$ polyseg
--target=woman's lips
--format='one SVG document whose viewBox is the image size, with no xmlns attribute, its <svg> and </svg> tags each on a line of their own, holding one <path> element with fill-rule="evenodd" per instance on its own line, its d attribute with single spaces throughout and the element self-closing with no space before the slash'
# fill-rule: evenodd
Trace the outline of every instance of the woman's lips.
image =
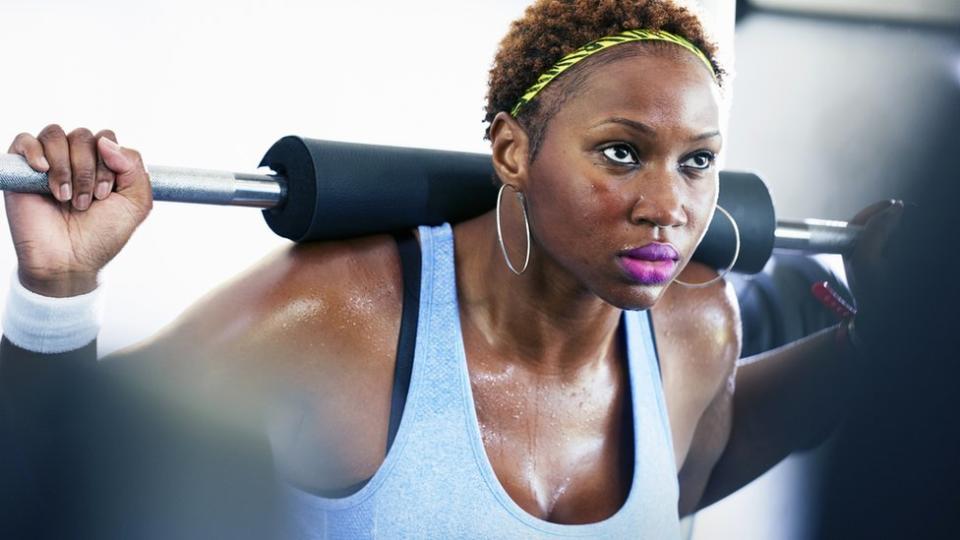
<svg viewBox="0 0 960 540">
<path fill-rule="evenodd" d="M 636 259 L 651 261 L 656 261 L 671 260 L 675 261 L 679 259 L 679 255 L 675 248 L 670 243 L 651 243 L 641 247 L 621 252 L 621 255 Z"/>
<path fill-rule="evenodd" d="M 620 262 L 625 271 L 636 281 L 641 284 L 648 285 L 662 284 L 669 281 L 673 275 L 680 255 L 671 244 L 652 243 L 641 247 L 622 252 L 619 257 Z"/>
</svg>

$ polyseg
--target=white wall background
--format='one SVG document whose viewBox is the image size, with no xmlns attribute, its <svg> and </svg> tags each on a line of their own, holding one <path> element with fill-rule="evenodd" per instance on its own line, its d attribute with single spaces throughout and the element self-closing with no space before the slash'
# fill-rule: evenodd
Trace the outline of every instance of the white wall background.
<svg viewBox="0 0 960 540">
<path fill-rule="evenodd" d="M 246 0 L 204 2 L 176 0 L 148 3 L 105 0 L 82 2 L 35 0 L 0 4 L 0 20 L 8 22 L 0 36 L 0 50 L 5 51 L 5 84 L 0 89 L 0 144 L 6 145 L 21 131 L 37 132 L 48 123 L 59 123 L 68 131 L 79 126 L 114 129 L 123 145 L 139 149 L 147 163 L 243 171 L 253 171 L 266 149 L 279 137 L 290 134 L 337 140 L 485 152 L 481 121 L 487 71 L 500 36 L 524 7 L 518 1 L 456 2 L 425 0 L 406 2 L 289 2 Z M 207 291 L 287 242 L 269 232 L 258 210 L 159 203 L 125 249 L 106 269 L 107 310 L 100 342 L 102 354 L 147 337 Z M 5 233 L 0 251 L 0 268 L 14 269 L 15 254 Z"/>
<path fill-rule="evenodd" d="M 487 72 L 500 38 L 526 5 L 526 0 L 449 1 L 429 0 L 346 2 L 266 0 L 132 2 L 119 0 L 4 0 L 0 7 L 4 78 L 0 93 L 0 152 L 21 131 L 36 133 L 45 125 L 58 122 L 68 131 L 78 126 L 115 129 L 121 144 L 140 150 L 148 164 L 253 171 L 263 153 L 279 137 L 290 134 L 344 141 L 487 152 L 481 124 Z M 99 344 L 102 355 L 150 336 L 205 293 L 288 242 L 271 234 L 257 210 L 159 203 L 125 249 L 107 268 L 104 275 L 107 308 Z M 793 473 L 786 468 L 704 513 L 695 538 L 771 538 L 782 512 L 794 502 L 788 489 Z M 710 25 L 724 44 L 732 40 L 733 0 L 703 0 Z M 13 273 L 16 261 L 8 233 L 0 234 L 0 272 Z M 6 286 L 0 287 L 0 303 L 6 296 Z"/>
</svg>

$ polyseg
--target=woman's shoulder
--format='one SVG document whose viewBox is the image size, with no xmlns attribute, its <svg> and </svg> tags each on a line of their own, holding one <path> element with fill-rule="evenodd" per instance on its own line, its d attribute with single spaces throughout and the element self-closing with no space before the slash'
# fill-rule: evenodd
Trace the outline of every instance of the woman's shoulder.
<svg viewBox="0 0 960 540">
<path fill-rule="evenodd" d="M 249 389 L 256 403 L 269 403 L 271 447 L 282 473 L 301 485 L 323 488 L 342 487 L 369 477 L 379 464 L 385 444 L 393 375 L 403 301 L 402 270 L 397 242 L 392 235 L 382 234 L 345 240 L 314 242 L 282 247 L 200 300 L 146 347 L 151 352 L 184 363 L 194 379 L 202 379 L 205 387 Z M 330 448 L 332 432 L 337 446 Z"/>
<path fill-rule="evenodd" d="M 712 397 L 722 386 L 733 370 L 740 351 L 741 337 L 739 307 L 733 286 L 722 279 L 711 285 L 703 288 L 690 288 L 675 284 L 670 286 L 652 310 L 657 339 L 661 354 L 669 356 L 664 369 L 664 375 L 674 375 L 689 392 L 700 394 L 705 398 Z M 717 276 L 717 271 L 697 262 L 691 262 L 679 276 L 685 281 L 696 283 L 705 282 Z"/>
<path fill-rule="evenodd" d="M 157 341 L 169 346 L 178 343 L 197 351 L 211 349 L 212 356 L 227 357 L 238 351 L 255 356 L 269 355 L 272 363 L 299 363 L 307 361 L 314 365 L 360 357 L 368 350 L 383 350 L 391 343 L 395 349 L 402 305 L 402 274 L 399 253 L 395 239 L 388 233 L 343 240 L 314 242 L 284 246 L 201 298 L 158 337 Z"/>
<path fill-rule="evenodd" d="M 297 336 L 322 331 L 330 340 L 366 342 L 374 337 L 370 332 L 381 326 L 389 326 L 400 313 L 402 305 L 402 271 L 397 243 L 391 234 L 379 234 L 342 240 L 313 242 L 290 246 L 268 257 L 229 288 L 246 297 L 261 328 L 275 335 Z"/>
<path fill-rule="evenodd" d="M 300 296 L 319 294 L 328 296 L 342 294 L 346 292 L 381 296 L 393 284 L 399 285 L 401 280 L 400 261 L 396 241 L 392 235 L 380 234 L 342 240 L 313 242 L 293 245 L 273 255 L 267 262 L 283 275 L 276 285 L 281 287 L 288 293 Z"/>
</svg>

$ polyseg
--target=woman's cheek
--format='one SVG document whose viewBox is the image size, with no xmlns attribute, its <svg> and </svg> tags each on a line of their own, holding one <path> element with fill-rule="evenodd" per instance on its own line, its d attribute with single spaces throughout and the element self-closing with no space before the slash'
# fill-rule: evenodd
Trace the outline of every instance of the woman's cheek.
<svg viewBox="0 0 960 540">
<path fill-rule="evenodd" d="M 580 266 L 591 260 L 590 249 L 602 239 L 604 228 L 603 222 L 604 206 L 598 206 L 597 196 L 591 190 L 568 185 L 554 185 L 530 194 L 528 207 L 532 231 L 541 247 L 553 258 Z"/>
<path fill-rule="evenodd" d="M 531 217 L 542 225 L 551 229 L 564 228 L 573 220 L 577 220 L 586 217 L 584 210 L 590 203 L 591 196 L 588 191 L 578 187 L 576 182 L 569 179 L 562 181 L 539 184 L 539 188 L 529 194 L 528 200 Z"/>
<path fill-rule="evenodd" d="M 603 183 L 597 183 L 592 191 L 592 196 L 595 203 L 595 207 L 594 211 L 600 219 L 608 220 L 612 218 L 616 218 L 629 219 L 630 211 L 632 205 L 627 193 L 613 189 L 610 185 Z"/>
<path fill-rule="evenodd" d="M 689 213 L 688 227 L 690 240 L 690 246 L 688 249 L 688 255 L 692 256 L 693 253 L 697 248 L 708 230 L 712 215 L 711 209 L 713 208 L 714 203 L 712 198 L 708 198 L 701 202 L 700 207 L 695 209 Z"/>
</svg>

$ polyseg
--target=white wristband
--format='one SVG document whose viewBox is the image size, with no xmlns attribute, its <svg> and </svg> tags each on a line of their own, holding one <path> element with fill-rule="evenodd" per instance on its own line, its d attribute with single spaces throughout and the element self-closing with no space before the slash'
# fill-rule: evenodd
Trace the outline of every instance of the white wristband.
<svg viewBox="0 0 960 540">
<path fill-rule="evenodd" d="M 99 331 L 102 318 L 101 287 L 83 295 L 61 298 L 43 296 L 27 289 L 21 284 L 15 268 L 12 276 L 10 288 L 2 323 L 4 336 L 11 342 L 21 348 L 38 353 L 60 353 L 81 348 L 95 339 Z"/>
</svg>

